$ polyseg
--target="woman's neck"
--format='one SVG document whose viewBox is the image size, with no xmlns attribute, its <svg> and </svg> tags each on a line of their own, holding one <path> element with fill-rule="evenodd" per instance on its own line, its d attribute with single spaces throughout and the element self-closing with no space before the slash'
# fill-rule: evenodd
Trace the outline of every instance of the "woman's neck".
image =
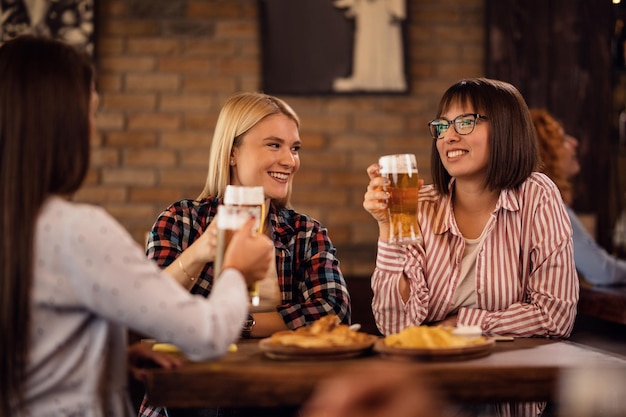
<svg viewBox="0 0 626 417">
<path fill-rule="evenodd" d="M 453 204 L 455 209 L 459 208 L 469 212 L 475 212 L 479 213 L 485 211 L 492 212 L 497 202 L 499 195 L 499 191 L 475 187 L 476 188 L 463 187 L 456 184 L 453 194 Z"/>
<path fill-rule="evenodd" d="M 452 197 L 452 201 L 455 219 L 458 227 L 463 236 L 470 239 L 476 238 L 480 236 L 491 214 L 495 209 L 499 196 L 499 192 L 482 187 L 471 187 L 456 183 Z"/>
</svg>

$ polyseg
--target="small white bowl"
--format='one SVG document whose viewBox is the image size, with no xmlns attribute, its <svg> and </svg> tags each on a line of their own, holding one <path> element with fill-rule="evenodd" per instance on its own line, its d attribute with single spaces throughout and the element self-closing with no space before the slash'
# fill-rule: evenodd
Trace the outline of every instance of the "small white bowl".
<svg viewBox="0 0 626 417">
<path fill-rule="evenodd" d="M 469 338 L 476 338 L 482 336 L 482 329 L 479 325 L 474 325 L 470 326 L 460 325 L 453 329 L 452 334 Z"/>
</svg>

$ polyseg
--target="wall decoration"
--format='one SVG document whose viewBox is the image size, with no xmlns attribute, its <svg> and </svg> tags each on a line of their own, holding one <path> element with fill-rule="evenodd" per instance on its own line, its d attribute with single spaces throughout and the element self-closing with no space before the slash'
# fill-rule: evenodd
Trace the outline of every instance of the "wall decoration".
<svg viewBox="0 0 626 417">
<path fill-rule="evenodd" d="M 47 36 L 62 40 L 77 47 L 91 55 L 94 53 L 94 18 L 95 0 L 0 0 L 0 20 L 1 26 L 0 39 L 1 43 L 23 34 L 29 34 Z"/>
<path fill-rule="evenodd" d="M 408 93 L 408 85 L 405 51 L 406 0 L 259 0 L 259 9 L 262 51 L 262 87 L 265 92 L 275 94 L 303 94 Z"/>
</svg>

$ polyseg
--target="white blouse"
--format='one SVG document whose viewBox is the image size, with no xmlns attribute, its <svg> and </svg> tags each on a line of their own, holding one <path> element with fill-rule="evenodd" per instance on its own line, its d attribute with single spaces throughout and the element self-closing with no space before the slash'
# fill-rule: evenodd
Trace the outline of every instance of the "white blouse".
<svg viewBox="0 0 626 417">
<path fill-rule="evenodd" d="M 189 358 L 197 360 L 221 356 L 238 336 L 242 325 L 247 316 L 248 298 L 244 278 L 235 270 L 226 270 L 216 284 L 209 299 L 192 295 L 145 257 L 143 250 L 119 224 L 100 207 L 69 202 L 53 196 L 44 205 L 37 221 L 35 245 L 35 262 L 31 312 L 31 346 L 27 368 L 26 398 L 27 414 L 35 416 L 134 416 L 127 394 L 126 327 L 164 342 L 175 343 Z"/>
</svg>

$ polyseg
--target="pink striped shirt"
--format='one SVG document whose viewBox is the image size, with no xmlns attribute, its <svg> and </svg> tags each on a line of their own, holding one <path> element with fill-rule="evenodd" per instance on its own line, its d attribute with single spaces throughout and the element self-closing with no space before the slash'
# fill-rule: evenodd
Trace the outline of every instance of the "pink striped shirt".
<svg viewBox="0 0 626 417">
<path fill-rule="evenodd" d="M 500 194 L 496 207 L 486 225 L 487 235 L 476 261 L 476 287 L 478 308 L 459 308 L 457 324 L 480 325 L 487 334 L 518 336 L 568 337 L 571 332 L 576 314 L 579 290 L 573 255 L 572 229 L 557 187 L 544 174 L 534 173 L 516 190 L 503 190 Z M 432 185 L 422 187 L 419 194 L 418 215 L 423 238 L 423 244 L 405 247 L 395 246 L 379 241 L 376 268 L 372 277 L 373 300 L 372 307 L 378 328 L 384 334 L 394 334 L 408 326 L 443 320 L 450 311 L 455 290 L 460 281 L 461 261 L 465 243 L 454 218 L 450 196 L 439 195 Z M 410 296 L 406 303 L 402 301 L 398 288 L 403 272 L 409 280 Z"/>
</svg>

